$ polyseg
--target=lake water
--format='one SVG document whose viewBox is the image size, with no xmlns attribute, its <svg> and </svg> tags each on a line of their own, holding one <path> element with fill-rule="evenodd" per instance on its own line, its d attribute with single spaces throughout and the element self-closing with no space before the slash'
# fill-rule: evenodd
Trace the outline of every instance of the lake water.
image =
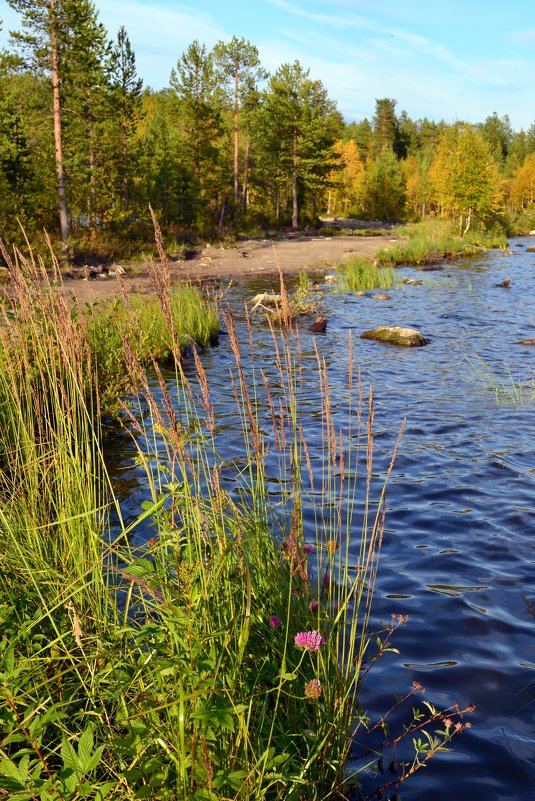
<svg viewBox="0 0 535 801">
<path fill-rule="evenodd" d="M 388 491 L 388 512 L 374 606 L 375 619 L 389 620 L 392 613 L 409 614 L 409 620 L 396 632 L 394 644 L 400 653 L 385 655 L 372 670 L 363 689 L 362 705 L 378 716 L 392 705 L 393 692 L 404 693 L 416 680 L 427 688 L 426 698 L 440 707 L 475 704 L 471 728 L 455 740 L 450 754 L 440 755 L 400 790 L 403 799 L 443 801 L 523 801 L 531 796 L 535 782 L 535 620 L 528 611 L 526 599 L 535 602 L 535 401 L 498 403 L 480 374 L 492 373 L 500 383 L 525 382 L 534 377 L 535 348 L 514 344 L 517 340 L 535 337 L 535 254 L 525 250 L 534 240 L 516 239 L 509 244 L 513 254 L 493 252 L 472 260 L 453 263 L 434 273 L 402 267 L 397 277 L 416 277 L 424 282 L 419 286 L 400 285 L 388 291 L 392 300 L 380 301 L 326 289 L 323 302 L 329 322 L 325 334 L 313 335 L 302 323 L 301 344 L 304 376 L 315 362 L 314 340 L 327 365 L 337 424 L 343 428 L 347 396 L 348 337 L 351 331 L 354 365 L 360 369 L 364 386 L 372 385 L 375 399 L 376 471 L 386 468 L 402 419 L 407 421 Z M 219 430 L 226 432 L 227 458 L 238 458 L 236 431 L 239 426 L 230 398 L 229 369 L 233 362 L 228 335 L 223 332 L 218 346 L 203 353 Z M 146 492 L 128 445 L 121 439 L 111 472 L 122 477 L 118 492 L 134 517 Z M 401 349 L 359 339 L 361 332 L 378 324 L 397 324 L 417 328 L 430 340 L 427 348 Z M 237 317 L 239 338 L 247 342 L 242 312 L 243 302 L 261 288 L 255 281 L 230 289 L 226 297 Z M 302 399 L 307 440 L 318 435 L 317 388 L 312 380 Z M 255 350 L 266 355 L 266 372 L 274 371 L 271 337 L 263 319 L 253 321 Z M 496 287 L 507 274 L 512 279 L 509 290 Z M 262 289 L 275 287 L 264 280 Z"/>
</svg>

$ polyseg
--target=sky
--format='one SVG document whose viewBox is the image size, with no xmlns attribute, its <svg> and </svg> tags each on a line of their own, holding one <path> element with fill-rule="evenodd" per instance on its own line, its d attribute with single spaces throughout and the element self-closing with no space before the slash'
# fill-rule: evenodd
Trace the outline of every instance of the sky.
<svg viewBox="0 0 535 801">
<path fill-rule="evenodd" d="M 113 39 L 121 25 L 125 25 L 136 55 L 138 72 L 146 85 L 158 90 L 168 85 L 170 71 L 189 44 L 196 39 L 210 48 L 218 41 L 227 41 L 235 35 L 257 46 L 263 66 L 272 73 L 282 64 L 299 60 L 313 78 L 321 80 L 347 122 L 373 117 L 376 99 L 388 97 L 397 100 L 397 112 L 406 111 L 412 119 L 482 122 L 489 114 L 508 115 L 515 130 L 528 129 L 535 121 L 535 0 L 343 0 L 197 0 L 183 3 L 172 0 L 94 0 L 100 19 Z M 3 21 L 0 46 L 7 46 L 8 31 L 19 28 L 17 17 L 5 0 L 0 0 L 0 17 Z"/>
</svg>

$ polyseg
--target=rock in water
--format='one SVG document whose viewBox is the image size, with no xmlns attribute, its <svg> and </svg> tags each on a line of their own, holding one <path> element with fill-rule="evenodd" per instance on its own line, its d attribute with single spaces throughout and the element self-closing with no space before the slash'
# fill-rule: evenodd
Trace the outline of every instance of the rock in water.
<svg viewBox="0 0 535 801">
<path fill-rule="evenodd" d="M 418 330 L 399 326 L 380 326 L 366 331 L 361 334 L 361 338 L 375 340 L 389 344 L 404 347 L 419 347 L 427 345 L 428 341 Z"/>
<path fill-rule="evenodd" d="M 327 326 L 327 318 L 323 317 L 319 317 L 307 328 L 311 331 L 315 333 L 324 332 Z"/>
</svg>

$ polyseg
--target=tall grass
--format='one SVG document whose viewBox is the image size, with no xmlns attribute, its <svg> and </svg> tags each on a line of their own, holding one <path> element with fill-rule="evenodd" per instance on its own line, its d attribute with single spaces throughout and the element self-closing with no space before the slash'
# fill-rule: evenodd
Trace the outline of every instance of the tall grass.
<svg viewBox="0 0 535 801">
<path fill-rule="evenodd" d="M 174 358 L 174 350 L 178 349 L 179 356 L 192 345 L 208 346 L 216 339 L 219 329 L 219 319 L 215 302 L 207 302 L 197 287 L 180 285 L 170 290 L 168 308 L 176 338 L 170 332 L 161 302 L 157 297 L 136 295 L 132 296 L 123 295 L 106 302 L 86 307 L 83 311 L 87 328 L 89 347 L 93 355 L 101 403 L 106 410 L 113 411 L 117 406 L 118 397 L 132 387 L 125 360 L 123 343 L 126 338 L 135 351 L 137 357 L 143 366 L 152 364 L 152 360 L 164 362 Z"/>
<path fill-rule="evenodd" d="M 451 222 L 443 220 L 433 220 L 406 226 L 401 226 L 393 230 L 392 234 L 408 238 L 403 241 L 377 252 L 376 257 L 382 264 L 391 265 L 409 264 L 423 265 L 447 259 L 454 259 L 474 255 L 482 249 L 490 247 L 505 247 L 507 242 L 505 234 L 501 231 L 493 230 L 488 232 L 482 231 L 471 231 L 461 238 Z"/>
<path fill-rule="evenodd" d="M 241 424 L 240 462 L 231 473 L 221 457 L 221 430 L 201 360 L 194 349 L 195 376 L 186 377 L 180 359 L 173 358 L 177 378 L 172 389 L 154 359 L 149 379 L 142 358 L 126 334 L 122 341 L 130 385 L 139 387 L 139 404 L 123 407 L 145 475 L 148 498 L 137 519 L 126 525 L 106 472 L 100 441 L 97 373 L 86 367 L 93 357 L 83 315 L 73 315 L 35 263 L 13 263 L 14 299 L 1 327 L 2 457 L 0 524 L 3 540 L 0 659 L 0 793 L 12 799 L 195 799 L 199 801 L 328 798 L 347 792 L 346 760 L 356 731 L 367 724 L 359 705 L 362 676 L 387 645 L 395 624 L 387 625 L 378 645 L 369 624 L 385 515 L 385 484 L 377 487 L 373 462 L 373 407 L 354 376 L 349 342 L 347 399 L 351 424 L 345 433 L 337 430 L 326 365 L 318 352 L 316 383 L 322 403 L 321 469 L 313 467 L 299 396 L 311 376 L 302 376 L 298 339 L 273 334 L 274 382 L 270 384 L 255 353 L 253 332 L 241 344 L 232 318 L 226 319 L 234 360 L 228 378 Z M 178 339 L 165 286 L 157 289 L 173 352 Z M 268 474 L 267 451 L 277 453 L 277 475 Z"/>
<path fill-rule="evenodd" d="M 377 288 L 390 288 L 394 286 L 395 282 L 395 278 L 393 269 L 387 266 L 383 266 L 370 262 L 364 258 L 357 257 L 350 260 L 340 268 L 342 275 L 341 280 L 342 288 L 346 291 L 352 291 L 367 290 Z"/>
</svg>

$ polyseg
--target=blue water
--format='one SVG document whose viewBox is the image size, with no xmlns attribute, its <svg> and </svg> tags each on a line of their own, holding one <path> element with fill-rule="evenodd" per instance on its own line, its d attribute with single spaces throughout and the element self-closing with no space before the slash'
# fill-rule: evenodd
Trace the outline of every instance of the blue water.
<svg viewBox="0 0 535 801">
<path fill-rule="evenodd" d="M 397 276 L 421 278 L 422 286 L 401 285 L 389 290 L 390 301 L 345 295 L 327 287 L 322 301 L 329 321 L 325 334 L 312 335 L 303 321 L 300 331 L 303 376 L 302 403 L 305 435 L 318 470 L 321 438 L 314 344 L 326 362 L 337 428 L 347 427 L 348 392 L 347 388 L 348 342 L 352 332 L 353 362 L 361 372 L 363 387 L 373 386 L 375 413 L 375 474 L 385 473 L 402 419 L 407 423 L 388 488 L 387 520 L 375 597 L 374 618 L 388 620 L 393 612 L 410 616 L 394 637 L 399 654 L 386 654 L 372 670 L 363 689 L 362 704 L 373 716 L 383 714 L 392 704 L 394 692 L 404 693 L 416 680 L 426 687 L 426 698 L 440 707 L 475 704 L 471 728 L 454 741 L 451 754 L 440 755 L 401 789 L 402 799 L 444 801 L 520 801 L 531 797 L 535 780 L 535 620 L 529 613 L 524 599 L 534 602 L 535 542 L 535 401 L 499 403 L 481 375 L 488 372 L 505 384 L 532 380 L 535 349 L 513 343 L 535 336 L 535 254 L 525 251 L 532 239 L 515 239 L 510 244 L 513 254 L 494 252 L 429 273 L 402 267 Z M 223 458 L 243 460 L 228 375 L 234 362 L 228 337 L 223 331 L 219 345 L 201 355 L 210 383 L 220 438 L 225 442 Z M 403 349 L 359 339 L 361 332 L 380 323 L 417 327 L 430 342 L 425 348 Z M 120 466 L 125 507 L 137 513 L 147 490 L 124 442 L 114 472 Z M 271 336 L 262 317 L 253 319 L 253 341 L 268 376 L 276 374 Z M 252 280 L 228 291 L 227 300 L 237 317 L 239 337 L 246 351 L 248 338 L 243 321 L 243 301 L 256 293 L 260 286 Z M 495 286 L 508 274 L 512 280 L 509 290 Z M 185 365 L 193 381 L 194 365 Z"/>
</svg>

